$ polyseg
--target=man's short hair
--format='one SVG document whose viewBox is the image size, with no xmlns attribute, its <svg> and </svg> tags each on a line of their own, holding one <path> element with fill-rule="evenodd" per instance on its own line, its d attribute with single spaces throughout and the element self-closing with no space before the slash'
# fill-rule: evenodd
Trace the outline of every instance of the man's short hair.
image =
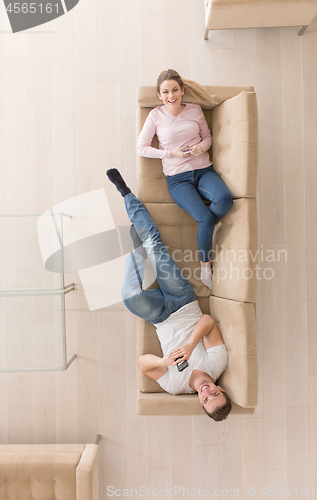
<svg viewBox="0 0 317 500">
<path fill-rule="evenodd" d="M 222 392 L 226 399 L 226 402 L 222 406 L 217 408 L 216 410 L 211 413 L 207 412 L 203 405 L 202 407 L 203 409 L 207 415 L 211 418 L 216 421 L 221 421 L 227 418 L 231 411 L 232 407 L 231 401 L 225 392 Z"/>
</svg>

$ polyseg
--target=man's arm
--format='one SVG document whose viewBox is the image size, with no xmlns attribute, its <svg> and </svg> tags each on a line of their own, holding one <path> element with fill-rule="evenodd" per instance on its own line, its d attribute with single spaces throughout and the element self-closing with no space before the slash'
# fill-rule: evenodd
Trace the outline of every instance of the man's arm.
<svg viewBox="0 0 317 500">
<path fill-rule="evenodd" d="M 188 342 L 172 353 L 173 355 L 182 357 L 187 360 L 190 358 L 192 352 L 202 338 L 204 343 L 205 349 L 219 345 L 224 343 L 220 332 L 215 322 L 211 316 L 204 314 L 198 322 L 193 330 Z"/>
<path fill-rule="evenodd" d="M 171 366 L 176 364 L 175 361 L 175 357 L 172 353 L 162 358 L 151 354 L 146 354 L 139 357 L 138 360 L 141 369 L 146 375 L 154 380 L 156 380 L 163 376 L 167 371 L 167 366 Z"/>
<path fill-rule="evenodd" d="M 222 336 L 220 331 L 215 321 L 210 317 L 212 321 L 212 327 L 209 333 L 203 337 L 203 341 L 205 349 L 206 349 L 224 344 Z"/>
</svg>

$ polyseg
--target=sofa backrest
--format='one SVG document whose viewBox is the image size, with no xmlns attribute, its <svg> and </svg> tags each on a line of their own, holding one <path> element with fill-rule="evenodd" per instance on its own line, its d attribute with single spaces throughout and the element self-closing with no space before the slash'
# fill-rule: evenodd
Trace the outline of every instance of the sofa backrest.
<svg viewBox="0 0 317 500">
<path fill-rule="evenodd" d="M 86 445 L 0 445 L 0 497 L 8 500 L 41 500 L 46 499 L 65 500 L 76 500 L 76 470 Z M 1 492 L 5 492 L 2 497 Z"/>
</svg>

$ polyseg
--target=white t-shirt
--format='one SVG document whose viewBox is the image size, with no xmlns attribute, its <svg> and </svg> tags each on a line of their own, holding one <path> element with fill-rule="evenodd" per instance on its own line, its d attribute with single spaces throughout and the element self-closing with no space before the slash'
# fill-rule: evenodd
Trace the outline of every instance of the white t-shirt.
<svg viewBox="0 0 317 500">
<path fill-rule="evenodd" d="M 194 349 L 188 362 L 189 366 L 181 372 L 179 372 L 177 366 L 169 366 L 167 372 L 161 377 L 157 381 L 162 388 L 167 392 L 171 394 L 194 393 L 195 391 L 190 388 L 189 381 L 192 371 L 196 369 L 207 373 L 215 382 L 227 366 L 227 350 L 224 344 L 210 348 L 206 350 L 202 338 Z M 157 333 L 164 356 L 174 351 L 188 341 L 194 328 L 203 315 L 201 311 L 197 300 L 184 306 L 169 316 L 166 320 L 159 324 L 155 325 L 157 329 Z"/>
</svg>

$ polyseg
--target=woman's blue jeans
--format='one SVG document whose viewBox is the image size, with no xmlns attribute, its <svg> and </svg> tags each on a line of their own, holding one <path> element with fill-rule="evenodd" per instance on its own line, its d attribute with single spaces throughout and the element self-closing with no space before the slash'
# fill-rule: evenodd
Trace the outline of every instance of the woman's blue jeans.
<svg viewBox="0 0 317 500">
<path fill-rule="evenodd" d="M 124 197 L 127 213 L 141 240 L 150 262 L 156 274 L 159 285 L 158 289 L 143 290 L 142 285 L 144 272 L 145 260 L 142 255 L 136 252 L 129 255 L 126 260 L 124 282 L 121 293 L 125 305 L 132 313 L 154 324 L 160 323 L 169 317 L 169 315 L 188 303 L 197 299 L 193 288 L 176 264 L 161 239 L 159 232 L 145 206 L 132 192 Z"/>
<path fill-rule="evenodd" d="M 230 191 L 211 165 L 210 167 L 186 172 L 167 177 L 168 184 L 170 193 L 175 202 L 195 219 L 199 225 L 197 235 L 198 248 L 199 248 L 201 261 L 205 262 L 209 261 L 215 222 L 226 214 L 232 206 L 233 200 Z M 209 207 L 204 203 L 203 198 L 211 202 Z"/>
</svg>

